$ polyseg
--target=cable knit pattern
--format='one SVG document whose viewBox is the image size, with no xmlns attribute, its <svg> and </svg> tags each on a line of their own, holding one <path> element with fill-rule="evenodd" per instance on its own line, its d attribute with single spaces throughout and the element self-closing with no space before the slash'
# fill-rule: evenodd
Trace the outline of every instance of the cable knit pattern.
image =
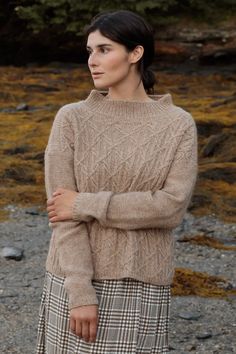
<svg viewBox="0 0 236 354">
<path fill-rule="evenodd" d="M 69 298 L 69 308 L 98 303 L 91 279 L 117 279 L 129 277 L 154 284 L 165 285 L 171 284 L 174 272 L 174 240 L 172 230 L 181 223 L 191 198 L 197 178 L 197 131 L 195 122 L 191 114 L 173 103 L 171 94 L 157 95 L 150 96 L 154 101 L 141 102 L 107 99 L 102 92 L 93 89 L 84 101 L 64 105 L 58 112 L 54 120 L 45 154 L 45 181 L 47 196 L 49 198 L 57 187 L 73 189 L 79 192 L 73 207 L 73 220 L 52 224 L 52 235 L 45 269 L 57 275 L 66 277 L 65 285 Z"/>
</svg>

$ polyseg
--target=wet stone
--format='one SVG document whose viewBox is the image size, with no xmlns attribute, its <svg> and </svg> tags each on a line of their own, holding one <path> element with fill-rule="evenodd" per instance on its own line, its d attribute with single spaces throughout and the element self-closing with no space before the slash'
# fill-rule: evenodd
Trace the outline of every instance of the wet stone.
<svg viewBox="0 0 236 354">
<path fill-rule="evenodd" d="M 7 246 L 2 249 L 2 257 L 3 257 L 7 259 L 13 259 L 17 261 L 20 261 L 23 257 L 24 251 L 22 249 L 15 247 Z"/>
</svg>

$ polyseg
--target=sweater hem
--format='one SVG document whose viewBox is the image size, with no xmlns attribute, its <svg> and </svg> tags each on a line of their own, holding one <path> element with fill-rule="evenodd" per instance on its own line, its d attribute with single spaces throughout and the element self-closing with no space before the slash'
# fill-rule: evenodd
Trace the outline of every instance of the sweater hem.
<svg viewBox="0 0 236 354">
<path fill-rule="evenodd" d="M 173 276 L 165 280 L 161 279 L 151 278 L 143 277 L 133 273 L 116 273 L 118 274 L 113 275 L 115 274 L 110 275 L 108 274 L 96 274 L 93 278 L 92 280 L 109 280 L 115 280 L 125 278 L 131 278 L 135 280 L 140 281 L 144 283 L 148 283 L 150 284 L 163 286 L 166 285 L 171 285 L 173 281 Z"/>
<path fill-rule="evenodd" d="M 118 272 L 120 273 L 112 274 L 112 275 L 108 273 L 96 273 L 91 280 L 97 281 L 106 280 L 116 280 L 126 278 L 131 278 L 135 280 L 150 284 L 163 286 L 168 285 L 172 285 L 174 276 L 174 271 L 171 276 L 164 280 L 162 279 L 142 277 L 142 276 L 132 273 L 127 273 Z M 47 266 L 45 270 L 59 277 L 64 278 L 65 278 L 65 275 L 57 269 L 53 268 L 54 267 Z"/>
</svg>

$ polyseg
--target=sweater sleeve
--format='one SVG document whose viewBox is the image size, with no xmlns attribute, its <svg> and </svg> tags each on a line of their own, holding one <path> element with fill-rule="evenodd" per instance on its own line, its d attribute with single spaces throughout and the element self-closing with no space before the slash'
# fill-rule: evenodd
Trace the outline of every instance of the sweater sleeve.
<svg viewBox="0 0 236 354">
<path fill-rule="evenodd" d="M 185 129 L 171 165 L 166 179 L 162 189 L 154 191 L 134 191 L 122 193 L 113 193 L 110 191 L 100 191 L 96 193 L 79 193 L 73 206 L 73 220 L 82 220 L 88 222 L 94 218 L 98 220 L 102 226 L 106 227 L 117 228 L 128 230 L 132 230 L 146 228 L 168 228 L 172 229 L 176 227 L 181 223 L 192 196 L 197 177 L 198 164 L 197 147 L 197 131 L 195 122 L 192 117 L 190 125 Z"/>
<path fill-rule="evenodd" d="M 57 249 L 60 267 L 65 276 L 65 288 L 67 292 L 69 300 L 69 309 L 79 306 L 95 304 L 99 304 L 96 296 L 96 292 L 91 282 L 93 275 L 93 266 L 92 257 L 88 235 L 87 224 L 81 221 L 72 221 L 60 222 L 54 223 L 53 226 L 49 223 L 49 225 L 52 229 L 56 250 Z M 57 113 L 53 123 L 45 153 L 45 183 L 47 198 L 51 198 L 53 193 L 58 187 L 67 188 L 77 191 L 74 173 L 74 164 L 73 131 L 67 119 L 70 113 L 64 106 Z"/>
</svg>

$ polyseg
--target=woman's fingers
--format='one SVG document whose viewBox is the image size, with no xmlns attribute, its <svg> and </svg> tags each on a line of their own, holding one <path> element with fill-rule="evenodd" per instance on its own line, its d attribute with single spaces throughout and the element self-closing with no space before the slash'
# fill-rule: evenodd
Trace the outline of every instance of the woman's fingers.
<svg viewBox="0 0 236 354">
<path fill-rule="evenodd" d="M 57 191 L 53 193 L 53 197 L 63 194 L 62 193 Z"/>
<path fill-rule="evenodd" d="M 54 222 L 60 221 L 60 217 L 58 216 L 58 212 L 56 212 L 55 197 L 47 200 L 47 205 L 46 209 L 48 213 L 49 220 L 51 223 Z"/>
<path fill-rule="evenodd" d="M 75 334 L 80 337 L 82 337 L 82 322 L 81 322 L 78 320 L 76 320 L 75 323 L 76 328 L 75 330 Z"/>
<path fill-rule="evenodd" d="M 88 342 L 89 340 L 89 322 L 85 321 L 83 321 L 82 324 L 82 336 L 84 340 Z M 77 327 L 77 324 L 76 325 Z"/>
<path fill-rule="evenodd" d="M 57 188 L 55 192 L 54 191 L 53 196 L 61 195 L 62 194 L 67 192 L 68 191 L 70 190 L 62 188 Z"/>
<path fill-rule="evenodd" d="M 86 306 L 82 306 L 75 308 L 73 308 L 70 312 L 70 318 L 74 320 L 76 322 L 75 327 L 75 334 L 79 336 L 79 337 L 87 342 L 94 342 L 96 341 L 98 322 L 98 305 L 84 305 Z"/>
<path fill-rule="evenodd" d="M 48 199 L 47 200 L 47 206 L 51 206 L 54 205 L 55 201 L 55 199 L 56 197 L 61 195 L 62 194 L 58 192 L 54 192 L 53 195 L 53 197 Z"/>
<path fill-rule="evenodd" d="M 55 222 L 60 221 L 60 217 L 59 217 L 54 209 L 52 211 L 48 212 L 48 217 L 50 222 Z"/>
<path fill-rule="evenodd" d="M 57 222 L 62 220 L 56 215 L 52 216 L 49 216 L 49 222 L 52 223 Z"/>
<path fill-rule="evenodd" d="M 71 331 L 74 333 L 76 332 L 76 321 L 72 318 L 70 316 L 70 325 L 69 326 Z"/>
<path fill-rule="evenodd" d="M 48 213 L 49 217 L 50 218 L 58 215 L 57 214 L 55 211 L 52 211 Z"/>
<path fill-rule="evenodd" d="M 90 333 L 89 340 L 91 342 L 95 342 L 97 333 L 97 328 L 98 326 L 97 319 L 93 320 L 90 321 L 89 335 Z"/>
<path fill-rule="evenodd" d="M 50 206 L 54 204 L 54 198 L 51 198 L 47 199 L 47 206 Z"/>
<path fill-rule="evenodd" d="M 50 206 L 46 208 L 48 212 L 54 211 L 55 210 L 55 206 Z"/>
<path fill-rule="evenodd" d="M 55 197 L 60 195 L 64 193 L 66 193 L 66 191 L 70 191 L 62 188 L 56 188 L 58 189 L 54 192 L 53 193 L 53 197 L 48 199 L 47 200 L 47 205 L 49 206 L 54 204 L 55 198 Z"/>
<path fill-rule="evenodd" d="M 73 321 L 70 327 L 72 332 L 87 342 L 95 341 L 96 337 L 96 331 L 94 334 L 94 324 L 89 323 L 88 321 L 84 321 L 82 322 L 79 320 L 75 321 Z M 96 329 L 96 324 L 95 327 Z M 92 335 L 90 334 L 93 333 Z M 92 331 L 91 329 L 92 327 Z"/>
</svg>

